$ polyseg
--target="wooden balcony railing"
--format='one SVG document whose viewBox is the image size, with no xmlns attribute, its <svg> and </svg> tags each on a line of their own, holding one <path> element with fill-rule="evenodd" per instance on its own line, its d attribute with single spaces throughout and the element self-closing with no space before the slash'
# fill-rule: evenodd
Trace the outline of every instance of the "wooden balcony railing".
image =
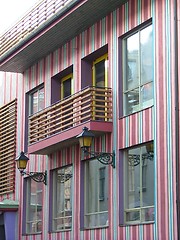
<svg viewBox="0 0 180 240">
<path fill-rule="evenodd" d="M 104 88 L 88 87 L 77 93 L 33 115 L 29 119 L 29 145 L 50 137 L 63 131 L 76 126 L 84 122 L 92 120 L 97 121 L 112 121 L 112 90 L 109 88 Z"/>
<path fill-rule="evenodd" d="M 16 24 L 1 36 L 0 37 L 0 56 L 7 52 L 9 50 L 17 44 L 43 24 L 52 17 L 62 11 L 67 9 L 68 4 L 72 2 L 74 0 L 43 0 L 37 5 Z"/>
</svg>

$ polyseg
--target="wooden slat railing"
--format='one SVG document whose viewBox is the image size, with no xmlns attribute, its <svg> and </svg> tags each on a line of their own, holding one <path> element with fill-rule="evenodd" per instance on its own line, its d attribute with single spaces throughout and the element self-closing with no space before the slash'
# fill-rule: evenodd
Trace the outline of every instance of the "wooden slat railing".
<svg viewBox="0 0 180 240">
<path fill-rule="evenodd" d="M 103 121 L 112 121 L 112 90 L 109 88 L 103 88 L 89 87 L 77 93 L 37 113 L 29 117 L 29 144 L 32 144 L 68 129 L 76 126 L 82 123 L 90 120 Z"/>
<path fill-rule="evenodd" d="M 16 146 L 16 137 L 17 115 L 17 100 L 13 100 L 13 101 L 7 104 L 0 108 L 0 195 L 9 193 L 14 191 L 15 187 L 15 166 Z"/>
<path fill-rule="evenodd" d="M 0 56 L 7 52 L 9 50 L 21 41 L 39 27 L 45 22 L 50 19 L 53 15 L 57 14 L 59 11 L 63 11 L 63 7 L 66 10 L 68 4 L 74 0 L 44 0 L 37 5 L 23 18 L 1 36 L 0 37 Z"/>
</svg>

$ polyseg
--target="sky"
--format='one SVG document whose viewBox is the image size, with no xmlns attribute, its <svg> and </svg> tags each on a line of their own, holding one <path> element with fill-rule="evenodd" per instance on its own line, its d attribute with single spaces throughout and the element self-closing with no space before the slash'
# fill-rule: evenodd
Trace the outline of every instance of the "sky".
<svg viewBox="0 0 180 240">
<path fill-rule="evenodd" d="M 26 13 L 28 13 L 29 10 L 39 2 L 42 0 L 0 0 L 0 35 L 2 34 L 16 23 L 22 18 L 23 18 Z"/>
</svg>

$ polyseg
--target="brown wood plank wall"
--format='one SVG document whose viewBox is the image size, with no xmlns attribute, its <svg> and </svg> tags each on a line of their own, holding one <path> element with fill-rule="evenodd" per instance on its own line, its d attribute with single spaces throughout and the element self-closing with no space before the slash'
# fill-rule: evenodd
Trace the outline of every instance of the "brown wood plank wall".
<svg viewBox="0 0 180 240">
<path fill-rule="evenodd" d="M 15 187 L 15 165 L 16 143 L 16 137 L 17 115 L 17 99 L 15 99 L 7 104 L 0 108 L 0 195 L 7 193 L 13 192 Z"/>
</svg>

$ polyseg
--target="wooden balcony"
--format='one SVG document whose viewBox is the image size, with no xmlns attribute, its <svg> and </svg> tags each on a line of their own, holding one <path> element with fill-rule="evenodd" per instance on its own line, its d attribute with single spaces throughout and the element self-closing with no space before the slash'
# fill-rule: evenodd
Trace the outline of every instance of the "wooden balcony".
<svg viewBox="0 0 180 240">
<path fill-rule="evenodd" d="M 64 141 L 72 141 L 82 129 L 82 125 L 85 126 L 85 124 L 92 130 L 99 132 L 112 132 L 112 90 L 109 88 L 105 88 L 87 87 L 81 91 L 69 97 L 64 99 L 49 107 L 35 114 L 29 118 L 29 145 L 28 152 L 31 153 L 47 154 L 54 150 L 55 144 L 57 149 L 61 146 Z M 106 124 L 110 122 L 110 125 Z"/>
</svg>

